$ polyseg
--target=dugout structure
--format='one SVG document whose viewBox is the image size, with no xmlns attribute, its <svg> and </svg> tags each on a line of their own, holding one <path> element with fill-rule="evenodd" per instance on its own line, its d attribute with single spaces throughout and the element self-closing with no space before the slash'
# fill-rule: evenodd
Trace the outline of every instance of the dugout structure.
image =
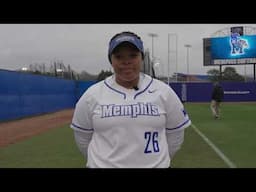
<svg viewBox="0 0 256 192">
<path fill-rule="evenodd" d="M 224 65 L 253 65 L 254 82 L 255 80 L 255 76 L 256 54 L 256 28 L 248 26 L 234 26 L 236 27 L 226 28 L 216 31 L 211 37 L 203 39 L 203 50 L 204 66 L 219 66 L 220 76 L 221 81 L 222 67 Z"/>
</svg>

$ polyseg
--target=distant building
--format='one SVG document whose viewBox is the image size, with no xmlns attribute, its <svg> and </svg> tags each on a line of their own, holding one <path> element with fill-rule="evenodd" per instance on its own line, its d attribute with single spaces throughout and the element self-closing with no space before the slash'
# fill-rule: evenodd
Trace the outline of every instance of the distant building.
<svg viewBox="0 0 256 192">
<path fill-rule="evenodd" d="M 182 73 L 177 73 L 178 77 L 178 81 L 182 81 L 195 82 L 210 82 L 209 77 L 208 75 L 204 75 L 192 74 L 188 74 L 190 75 Z"/>
</svg>

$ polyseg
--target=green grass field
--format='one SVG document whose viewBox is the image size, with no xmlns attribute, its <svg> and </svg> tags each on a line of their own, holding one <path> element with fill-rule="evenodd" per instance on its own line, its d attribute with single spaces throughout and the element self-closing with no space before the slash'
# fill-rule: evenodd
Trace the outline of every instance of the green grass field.
<svg viewBox="0 0 256 192">
<path fill-rule="evenodd" d="M 19 142 L 15 144 L 7 145 L 9 146 L 0 149 L 0 167 L 3 168 L 74 168 L 85 167 L 85 162 L 78 149 L 73 138 L 73 131 L 67 124 L 66 126 L 51 130 L 45 133 L 38 135 L 26 140 Z"/>
<path fill-rule="evenodd" d="M 221 152 L 239 168 L 252 168 L 256 167 L 256 155 L 255 151 L 256 147 L 256 128 L 254 124 L 256 111 L 256 103 L 223 103 L 221 107 L 221 118 L 217 120 L 213 119 L 210 112 L 209 105 L 208 103 L 202 104 L 190 103 L 185 105 L 187 110 L 192 120 L 193 125 L 203 133 L 209 140 L 213 142 L 216 147 L 221 150 Z M 177 154 L 173 162 L 175 167 L 228 167 L 226 163 L 216 154 L 212 154 L 213 149 L 207 145 L 198 134 L 197 135 L 191 126 L 186 130 L 185 141 L 183 147 Z M 187 162 L 182 163 L 187 158 L 189 158 L 190 163 L 186 161 Z M 201 147 L 206 144 L 205 148 Z"/>
<path fill-rule="evenodd" d="M 216 148 L 238 168 L 256 168 L 256 155 L 255 151 L 256 147 L 256 128 L 254 124 L 256 111 L 256 103 L 223 103 L 221 107 L 221 118 L 217 120 L 213 119 L 210 112 L 209 103 L 197 104 L 199 103 L 184 103 L 192 121 L 193 125 L 186 129 L 185 134 L 185 139 L 181 149 L 177 153 L 172 163 L 172 167 L 177 168 L 226 168 L 230 167 L 228 163 L 221 158 L 209 144 L 195 131 L 194 127 L 200 131 L 205 137 L 213 143 Z M 8 146 L 0 149 L 0 168 L 80 168 L 85 167 L 85 162 L 82 156 L 78 150 L 75 143 L 72 131 L 67 124 L 66 126 L 58 128 L 17 143 Z"/>
</svg>

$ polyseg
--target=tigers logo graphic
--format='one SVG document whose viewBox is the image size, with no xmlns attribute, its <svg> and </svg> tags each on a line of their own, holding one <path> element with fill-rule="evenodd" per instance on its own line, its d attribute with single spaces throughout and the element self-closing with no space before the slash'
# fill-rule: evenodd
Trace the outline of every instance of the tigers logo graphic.
<svg viewBox="0 0 256 192">
<path fill-rule="evenodd" d="M 241 38 L 239 33 L 232 33 L 230 39 L 231 50 L 231 54 L 235 55 L 240 54 L 244 54 L 244 49 L 247 48 L 248 48 L 248 44 L 247 40 Z"/>
</svg>

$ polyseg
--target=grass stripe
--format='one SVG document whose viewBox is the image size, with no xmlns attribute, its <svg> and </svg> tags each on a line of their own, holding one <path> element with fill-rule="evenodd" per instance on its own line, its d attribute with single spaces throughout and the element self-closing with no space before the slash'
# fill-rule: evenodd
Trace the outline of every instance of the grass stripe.
<svg viewBox="0 0 256 192">
<path fill-rule="evenodd" d="M 222 151 L 216 147 L 213 143 L 214 142 L 212 142 L 201 132 L 199 130 L 195 125 L 191 124 L 192 127 L 195 132 L 200 136 L 201 136 L 204 141 L 214 150 L 217 154 L 228 166 L 228 167 L 232 168 L 236 168 L 236 165 L 227 158 L 224 154 L 225 153 L 220 152 Z"/>
</svg>

